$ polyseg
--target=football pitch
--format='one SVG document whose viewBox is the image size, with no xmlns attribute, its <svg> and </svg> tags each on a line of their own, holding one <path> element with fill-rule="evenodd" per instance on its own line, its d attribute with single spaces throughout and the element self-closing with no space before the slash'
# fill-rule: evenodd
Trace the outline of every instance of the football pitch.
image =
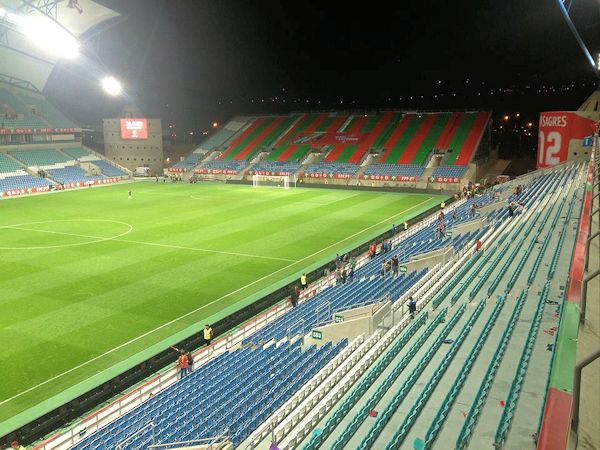
<svg viewBox="0 0 600 450">
<path fill-rule="evenodd" d="M 182 184 L 140 182 L 0 201 L 0 425 L 0 431 L 13 424 L 16 415 L 37 405 L 38 412 L 52 405 L 46 400 L 61 394 L 65 402 L 74 397 L 76 384 L 98 382 L 132 366 L 141 352 L 154 346 L 157 352 L 178 341 L 183 333 L 198 332 L 207 323 L 293 280 L 301 274 L 375 236 L 443 201 L 447 197 L 428 194 L 407 194 L 308 188 L 284 189 L 217 184 Z M 133 199 L 128 199 L 128 190 L 133 189 Z"/>
</svg>

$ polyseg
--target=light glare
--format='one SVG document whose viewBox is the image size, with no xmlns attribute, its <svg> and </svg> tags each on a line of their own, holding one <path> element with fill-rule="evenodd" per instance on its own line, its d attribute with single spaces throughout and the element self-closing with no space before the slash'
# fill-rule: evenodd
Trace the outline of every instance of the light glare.
<svg viewBox="0 0 600 450">
<path fill-rule="evenodd" d="M 112 96 L 116 96 L 122 93 L 122 85 L 118 80 L 113 77 L 105 77 L 102 81 L 102 87 L 106 93 Z"/>
<path fill-rule="evenodd" d="M 71 34 L 54 22 L 44 17 L 34 16 L 16 16 L 12 18 L 17 24 L 21 32 L 28 37 L 31 42 L 45 51 L 58 57 L 70 58 L 74 58 L 78 55 L 79 49 L 79 43 Z"/>
</svg>

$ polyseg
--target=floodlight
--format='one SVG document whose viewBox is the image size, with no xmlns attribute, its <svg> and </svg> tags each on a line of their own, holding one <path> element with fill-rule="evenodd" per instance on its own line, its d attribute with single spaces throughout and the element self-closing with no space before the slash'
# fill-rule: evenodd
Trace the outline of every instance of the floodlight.
<svg viewBox="0 0 600 450">
<path fill-rule="evenodd" d="M 69 58 L 73 58 L 78 55 L 79 47 L 79 43 L 75 37 L 55 22 L 45 17 L 35 16 L 16 16 L 12 18 L 17 24 L 21 32 L 28 37 L 30 41 L 47 52 L 59 57 Z"/>
<path fill-rule="evenodd" d="M 122 93 L 122 86 L 120 82 L 112 76 L 108 76 L 103 79 L 101 84 L 104 91 L 108 94 L 112 96 L 116 96 Z"/>
</svg>

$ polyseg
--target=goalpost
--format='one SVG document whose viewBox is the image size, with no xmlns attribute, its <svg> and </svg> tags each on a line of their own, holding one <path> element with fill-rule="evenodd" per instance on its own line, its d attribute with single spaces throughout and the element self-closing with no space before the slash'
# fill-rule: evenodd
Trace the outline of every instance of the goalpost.
<svg viewBox="0 0 600 450">
<path fill-rule="evenodd" d="M 252 176 L 253 186 L 254 188 L 261 187 L 281 187 L 284 189 L 290 189 L 290 182 L 292 182 L 292 186 L 296 188 L 296 180 L 294 176 L 286 175 L 256 175 L 256 174 Z"/>
</svg>

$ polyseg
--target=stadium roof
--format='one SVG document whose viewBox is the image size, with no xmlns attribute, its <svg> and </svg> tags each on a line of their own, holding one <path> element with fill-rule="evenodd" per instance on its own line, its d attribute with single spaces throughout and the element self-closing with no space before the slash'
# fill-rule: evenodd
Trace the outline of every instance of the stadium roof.
<svg viewBox="0 0 600 450">
<path fill-rule="evenodd" d="M 0 73 L 16 78 L 28 81 L 42 91 L 50 74 L 59 58 L 57 54 L 36 44 L 26 32 L 17 19 L 25 18 L 32 24 L 39 38 L 44 38 L 38 34 L 43 27 L 39 24 L 44 24 L 68 37 L 77 39 L 92 28 L 101 23 L 118 16 L 118 13 L 92 0 L 0 0 Z"/>
</svg>

